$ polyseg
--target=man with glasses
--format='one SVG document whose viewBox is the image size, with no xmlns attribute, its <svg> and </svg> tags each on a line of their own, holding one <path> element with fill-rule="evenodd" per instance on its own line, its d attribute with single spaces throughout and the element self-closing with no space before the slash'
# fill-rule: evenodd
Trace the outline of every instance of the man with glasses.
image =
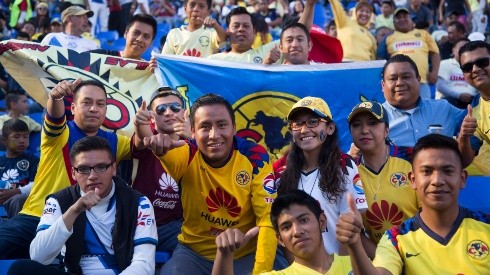
<svg viewBox="0 0 490 275">
<path fill-rule="evenodd" d="M 36 236 L 30 246 L 30 256 L 32 260 L 22 260 L 14 263 L 8 274 L 36 274 L 61 273 L 58 267 L 49 265 L 61 252 L 65 274 L 120 274 L 155 274 L 155 248 L 157 236 L 153 209 L 148 198 L 127 186 L 125 182 L 116 177 L 116 165 L 112 149 L 107 139 L 96 136 L 87 136 L 75 142 L 70 151 L 69 157 L 72 163 L 71 174 L 76 184 L 50 195 L 46 200 L 42 217 L 37 228 Z"/>
<path fill-rule="evenodd" d="M 483 145 L 490 146 L 490 126 L 489 122 L 490 110 L 490 70 L 489 66 L 490 62 L 490 44 L 483 41 L 474 41 L 466 44 L 459 50 L 461 70 L 462 70 L 466 81 L 477 90 L 479 94 L 472 102 L 473 107 L 468 106 L 468 113 L 463 121 L 458 139 L 459 148 L 463 156 L 463 163 L 464 167 L 470 164 Z M 487 154 L 479 157 L 487 164 L 490 159 L 490 155 Z"/>
<path fill-rule="evenodd" d="M 132 187 L 147 196 L 153 204 L 155 211 L 156 222 L 158 229 L 158 240 L 157 251 L 173 251 L 177 245 L 177 237 L 181 230 L 183 217 L 179 186 L 175 180 L 167 173 L 151 150 L 145 148 L 143 141 L 140 137 L 152 136 L 159 133 L 168 135 L 175 141 L 191 137 L 190 124 L 187 112 L 184 107 L 184 101 L 181 95 L 176 91 L 168 87 L 162 87 L 153 93 L 150 99 L 147 110 L 145 101 L 143 101 L 141 108 L 137 111 L 135 119 L 135 134 L 132 141 L 132 157 L 139 160 L 137 172 Z"/>
<path fill-rule="evenodd" d="M 130 138 L 100 129 L 105 119 L 107 110 L 107 97 L 105 89 L 102 83 L 93 80 L 83 81 L 79 78 L 72 82 L 66 80 L 59 83 L 50 91 L 47 103 L 47 111 L 41 136 L 41 152 L 39 166 L 30 195 L 27 199 L 20 214 L 9 220 L 0 224 L 0 258 L 29 258 L 28 247 L 36 233 L 36 227 L 42 214 L 46 196 L 76 183 L 71 176 L 72 165 L 68 153 L 71 148 L 76 141 L 86 136 L 98 136 L 106 138 L 109 142 L 114 159 L 118 162 L 122 159 L 128 159 L 130 155 Z M 66 121 L 64 96 L 73 96 L 71 108 L 74 117 L 73 121 Z"/>
</svg>

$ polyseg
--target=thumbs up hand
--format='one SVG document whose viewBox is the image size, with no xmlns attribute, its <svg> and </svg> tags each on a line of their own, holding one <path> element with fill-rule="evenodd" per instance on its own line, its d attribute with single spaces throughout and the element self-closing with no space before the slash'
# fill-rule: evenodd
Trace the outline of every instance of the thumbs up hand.
<svg viewBox="0 0 490 275">
<path fill-rule="evenodd" d="M 226 230 L 216 237 L 216 241 L 217 249 L 223 254 L 228 254 L 233 253 L 237 250 L 242 247 L 251 239 L 257 235 L 259 231 L 259 227 L 254 227 L 248 231 L 244 235 L 240 230 L 235 228 L 231 228 Z"/>
<path fill-rule="evenodd" d="M 360 231 L 364 228 L 361 215 L 357 209 L 355 201 L 351 193 L 348 193 L 347 198 L 349 209 L 349 211 L 340 215 L 337 223 L 336 232 L 336 237 L 339 242 L 343 244 L 353 244 L 360 241 Z"/>
<path fill-rule="evenodd" d="M 475 132 L 478 126 L 476 118 L 473 117 L 473 110 L 470 104 L 467 107 L 467 114 L 464 118 L 461 127 L 459 138 L 468 138 L 472 136 Z"/>
</svg>

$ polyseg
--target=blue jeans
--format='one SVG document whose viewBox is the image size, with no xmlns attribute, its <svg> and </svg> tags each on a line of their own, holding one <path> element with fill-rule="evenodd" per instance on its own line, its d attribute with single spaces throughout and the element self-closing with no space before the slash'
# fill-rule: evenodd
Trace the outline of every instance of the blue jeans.
<svg viewBox="0 0 490 275">
<path fill-rule="evenodd" d="M 200 275 L 198 274 L 207 275 L 212 273 L 213 262 L 205 258 L 184 245 L 179 243 L 174 251 L 170 260 L 166 263 L 165 263 L 160 272 L 160 275 L 180 275 L 185 274 Z M 252 272 L 255 261 L 255 252 L 239 259 L 234 260 L 233 262 L 235 274 L 248 274 Z"/>
<path fill-rule="evenodd" d="M 180 234 L 183 220 L 175 220 L 167 223 L 157 228 L 158 238 L 158 244 L 156 249 L 157 251 L 168 252 L 174 251 L 178 243 L 177 236 Z"/>
<path fill-rule="evenodd" d="M 36 229 L 39 223 L 40 219 L 39 217 L 21 214 L 19 214 L 12 218 L 1 222 L 0 223 L 0 259 L 16 259 L 29 258 L 29 249 L 31 241 L 33 240 L 36 234 Z"/>
</svg>

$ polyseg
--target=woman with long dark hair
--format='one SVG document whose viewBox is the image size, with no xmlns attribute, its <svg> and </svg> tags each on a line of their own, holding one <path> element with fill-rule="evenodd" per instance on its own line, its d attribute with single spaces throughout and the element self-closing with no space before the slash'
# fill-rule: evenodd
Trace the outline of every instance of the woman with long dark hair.
<svg viewBox="0 0 490 275">
<path fill-rule="evenodd" d="M 327 217 L 327 228 L 323 235 L 324 244 L 328 253 L 339 253 L 340 246 L 335 237 L 336 223 L 340 214 L 349 211 L 347 200 L 347 192 L 353 193 L 358 209 L 363 209 L 367 208 L 360 178 L 354 161 L 340 150 L 337 132 L 329 107 L 323 99 L 312 97 L 305 97 L 293 105 L 288 115 L 289 126 L 293 137 L 290 149 L 286 157 L 277 161 L 274 166 L 276 171 L 283 170 L 278 183 L 278 193 L 282 194 L 291 189 L 301 189 L 318 200 Z"/>
</svg>

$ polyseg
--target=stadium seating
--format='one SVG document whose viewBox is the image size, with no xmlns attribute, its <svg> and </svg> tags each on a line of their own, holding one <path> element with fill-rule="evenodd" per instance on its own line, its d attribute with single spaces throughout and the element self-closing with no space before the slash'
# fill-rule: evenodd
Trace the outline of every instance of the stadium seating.
<svg viewBox="0 0 490 275">
<path fill-rule="evenodd" d="M 118 38 L 119 40 L 119 35 L 117 31 L 108 31 L 106 32 L 99 32 L 96 36 L 96 38 L 100 40 L 101 45 L 112 45 Z"/>
</svg>

